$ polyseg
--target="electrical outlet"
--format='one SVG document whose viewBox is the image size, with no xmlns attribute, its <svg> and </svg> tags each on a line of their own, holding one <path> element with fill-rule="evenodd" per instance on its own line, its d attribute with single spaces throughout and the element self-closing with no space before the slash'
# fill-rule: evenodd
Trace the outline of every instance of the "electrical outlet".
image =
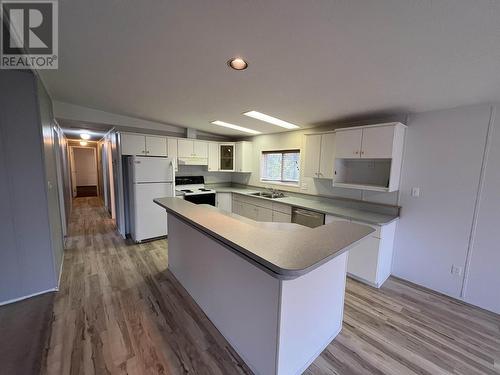
<svg viewBox="0 0 500 375">
<path fill-rule="evenodd" d="M 413 187 L 411 190 L 411 196 L 414 197 L 420 197 L 420 188 L 418 187 Z"/>
<path fill-rule="evenodd" d="M 308 188 L 308 184 L 304 182 L 301 184 L 301 190 L 307 190 Z"/>
<path fill-rule="evenodd" d="M 455 276 L 461 276 L 463 272 L 463 268 L 459 266 L 453 265 L 452 264 L 451 270 L 451 274 Z"/>
</svg>

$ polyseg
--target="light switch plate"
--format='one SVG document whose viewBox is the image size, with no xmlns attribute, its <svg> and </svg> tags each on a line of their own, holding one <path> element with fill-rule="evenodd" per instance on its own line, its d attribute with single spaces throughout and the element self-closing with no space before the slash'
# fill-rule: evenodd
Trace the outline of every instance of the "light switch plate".
<svg viewBox="0 0 500 375">
<path fill-rule="evenodd" d="M 308 184 L 304 182 L 304 183 L 301 184 L 301 190 L 308 190 Z"/>
<path fill-rule="evenodd" d="M 411 190 L 411 196 L 414 197 L 420 197 L 420 188 L 418 187 L 413 187 Z"/>
<path fill-rule="evenodd" d="M 461 276 L 463 272 L 463 268 L 459 266 L 453 265 L 452 264 L 451 270 L 451 274 L 455 276 Z"/>
</svg>

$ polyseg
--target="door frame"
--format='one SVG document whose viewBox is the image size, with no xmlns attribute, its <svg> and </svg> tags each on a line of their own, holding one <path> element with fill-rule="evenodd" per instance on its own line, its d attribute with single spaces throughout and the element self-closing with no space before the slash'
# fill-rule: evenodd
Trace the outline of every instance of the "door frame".
<svg viewBox="0 0 500 375">
<path fill-rule="evenodd" d="M 93 150 L 94 161 L 94 165 L 96 169 L 96 174 L 98 173 L 97 156 L 97 152 L 96 147 L 88 146 L 83 146 L 71 145 L 69 146 L 70 154 L 70 165 L 71 179 L 71 183 L 72 197 L 75 198 L 77 193 L 76 188 L 76 177 L 75 172 L 76 174 L 74 155 L 74 149 L 76 148 L 89 149 Z M 100 195 L 99 188 L 98 180 L 96 184 L 97 190 L 97 195 L 99 196 Z"/>
</svg>

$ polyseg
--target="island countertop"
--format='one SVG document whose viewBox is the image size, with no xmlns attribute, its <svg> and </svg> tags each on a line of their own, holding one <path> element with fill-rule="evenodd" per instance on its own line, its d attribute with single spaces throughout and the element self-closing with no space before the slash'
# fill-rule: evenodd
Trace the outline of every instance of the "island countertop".
<svg viewBox="0 0 500 375">
<path fill-rule="evenodd" d="M 237 254 L 249 260 L 273 276 L 280 279 L 293 279 L 307 273 L 346 251 L 351 247 L 374 231 L 374 229 L 366 225 L 338 221 L 315 228 L 310 228 L 291 223 L 258 222 L 232 214 L 226 213 L 214 207 L 205 205 L 197 205 L 179 198 L 172 197 L 156 198 L 154 202 L 164 208 L 168 214 L 172 214 L 218 241 Z"/>
</svg>

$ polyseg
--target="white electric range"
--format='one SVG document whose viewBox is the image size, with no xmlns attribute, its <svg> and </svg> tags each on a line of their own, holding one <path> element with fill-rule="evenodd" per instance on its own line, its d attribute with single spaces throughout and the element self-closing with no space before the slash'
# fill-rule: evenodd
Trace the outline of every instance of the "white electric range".
<svg viewBox="0 0 500 375">
<path fill-rule="evenodd" d="M 216 194 L 215 190 L 205 188 L 204 176 L 175 176 L 175 184 L 176 196 L 182 197 L 186 200 L 196 204 L 207 204 L 215 206 L 216 198 Z"/>
</svg>

